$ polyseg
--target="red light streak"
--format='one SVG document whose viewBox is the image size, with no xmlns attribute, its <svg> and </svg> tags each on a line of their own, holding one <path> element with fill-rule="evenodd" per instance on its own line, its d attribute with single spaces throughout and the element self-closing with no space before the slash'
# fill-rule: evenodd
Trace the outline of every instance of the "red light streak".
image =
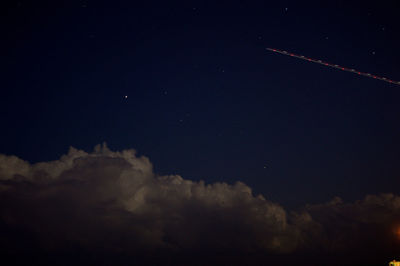
<svg viewBox="0 0 400 266">
<path fill-rule="evenodd" d="M 336 65 L 324 62 L 320 61 L 322 60 L 317 60 L 305 57 L 305 56 L 298 55 L 284 51 L 279 50 L 270 48 L 266 48 L 267 50 L 297 58 L 304 60 L 310 61 L 316 63 L 334 68 L 343 70 L 344 71 L 354 73 L 363 76 L 381 80 L 390 83 L 398 85 L 400 85 L 400 81 L 395 81 L 382 77 L 381 77 L 367 73 L 357 71 L 353 69 L 349 69 Z"/>
</svg>

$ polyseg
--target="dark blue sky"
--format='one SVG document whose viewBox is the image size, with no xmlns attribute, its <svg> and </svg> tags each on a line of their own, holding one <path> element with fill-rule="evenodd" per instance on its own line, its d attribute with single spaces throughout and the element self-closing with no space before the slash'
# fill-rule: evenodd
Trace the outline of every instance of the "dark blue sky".
<svg viewBox="0 0 400 266">
<path fill-rule="evenodd" d="M 352 201 L 369 193 L 396 192 L 400 184 L 400 139 L 399 109 L 400 86 L 390 84 L 266 51 L 265 47 L 272 47 L 400 81 L 400 28 L 398 22 L 399 7 L 386 1 L 360 5 L 346 1 L 333 1 L 328 4 L 305 4 L 298 1 L 285 1 L 274 4 L 264 1 L 248 3 L 244 1 L 202 1 L 134 3 L 127 1 L 70 1 L 66 3 L 38 1 L 14 1 L 2 9 L 1 23 L 4 27 L 2 35 L 0 118 L 2 122 L 0 153 L 15 155 L 31 162 L 54 160 L 66 152 L 69 146 L 87 150 L 104 141 L 114 150 L 133 148 L 153 162 L 156 172 L 162 174 L 179 174 L 188 179 L 227 182 L 242 181 L 267 198 L 289 206 L 325 201 L 337 195 Z"/>
</svg>

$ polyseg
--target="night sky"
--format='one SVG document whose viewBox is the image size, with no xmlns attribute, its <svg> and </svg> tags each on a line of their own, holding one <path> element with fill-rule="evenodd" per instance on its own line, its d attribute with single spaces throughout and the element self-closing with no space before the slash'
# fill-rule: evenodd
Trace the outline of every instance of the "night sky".
<svg viewBox="0 0 400 266">
<path fill-rule="evenodd" d="M 192 258 L 207 255 L 204 264 L 239 261 L 243 265 L 270 260 L 272 265 L 285 264 L 281 258 L 304 262 L 313 256 L 342 258 L 338 264 L 344 265 L 350 260 L 355 266 L 362 254 L 363 261 L 385 265 L 392 259 L 400 259 L 400 201 L 397 189 L 400 185 L 400 86 L 271 52 L 265 48 L 276 48 L 315 59 L 400 81 L 400 6 L 393 1 L 323 1 L 311 4 L 298 1 L 222 1 L 11 1 L 2 4 L 1 12 L 0 147 L 0 223 L 3 235 L 0 245 L 10 259 L 24 253 L 41 265 L 78 257 L 74 263 L 96 261 L 103 252 L 114 264 L 131 265 L 133 254 L 140 253 L 140 265 L 149 257 L 168 258 L 168 263 L 190 265 Z M 183 183 L 190 187 L 190 197 L 185 191 Z M 105 240 L 107 245 L 96 245 Z"/>
</svg>

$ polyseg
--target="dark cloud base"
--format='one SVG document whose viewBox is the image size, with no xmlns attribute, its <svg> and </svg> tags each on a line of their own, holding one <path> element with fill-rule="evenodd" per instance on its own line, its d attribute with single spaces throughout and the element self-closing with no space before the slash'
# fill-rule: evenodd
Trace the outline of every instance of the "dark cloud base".
<svg viewBox="0 0 400 266">
<path fill-rule="evenodd" d="M 325 204 L 309 205 L 296 211 L 288 210 L 260 195 L 254 196 L 250 188 L 241 182 L 235 184 L 194 182 L 176 175 L 160 176 L 154 173 L 150 161 L 145 157 L 137 157 L 134 150 L 112 152 L 104 145 L 98 145 L 92 154 L 71 148 L 69 152 L 56 161 L 31 164 L 14 156 L 0 155 L 0 248 L 2 257 L 6 264 L 45 265 L 295 265 L 383 265 L 395 258 L 400 258 L 400 197 L 392 194 L 370 195 L 359 201 L 347 204 L 338 197 Z"/>
<path fill-rule="evenodd" d="M 68 250 L 48 252 L 33 248 L 28 251 L 25 249 L 13 252 L 2 252 L 2 260 L 7 262 L 6 265 L 279 265 L 358 265 L 369 266 L 387 265 L 389 260 L 398 254 L 388 253 L 380 253 L 376 255 L 374 251 L 364 252 L 351 252 L 339 254 L 325 253 L 324 252 L 283 254 L 277 255 L 277 254 L 218 252 L 188 252 L 172 253 L 154 252 L 151 254 L 132 253 L 98 252 L 83 250 L 78 247 L 72 247 Z"/>
</svg>

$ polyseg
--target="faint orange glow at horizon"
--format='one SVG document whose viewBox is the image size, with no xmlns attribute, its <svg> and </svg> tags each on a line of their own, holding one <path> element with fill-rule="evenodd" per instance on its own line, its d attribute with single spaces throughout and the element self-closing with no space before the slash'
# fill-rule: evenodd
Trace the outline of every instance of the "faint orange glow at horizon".
<svg viewBox="0 0 400 266">
<path fill-rule="evenodd" d="M 394 234 L 396 235 L 397 239 L 399 239 L 400 241 L 400 226 L 397 226 L 394 230 Z"/>
</svg>

